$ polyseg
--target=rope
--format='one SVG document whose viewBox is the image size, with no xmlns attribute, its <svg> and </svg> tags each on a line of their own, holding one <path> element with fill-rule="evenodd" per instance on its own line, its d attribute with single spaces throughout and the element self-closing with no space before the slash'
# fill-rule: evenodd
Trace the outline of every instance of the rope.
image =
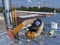
<svg viewBox="0 0 60 45">
<path fill-rule="evenodd" d="M 12 18 L 13 28 L 17 26 L 17 22 L 16 13 L 16 9 L 14 8 L 12 8 Z"/>
</svg>

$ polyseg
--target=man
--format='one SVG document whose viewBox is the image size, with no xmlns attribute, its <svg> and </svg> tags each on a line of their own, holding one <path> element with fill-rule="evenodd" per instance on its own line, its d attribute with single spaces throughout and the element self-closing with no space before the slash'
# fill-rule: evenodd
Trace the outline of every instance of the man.
<svg viewBox="0 0 60 45">
<path fill-rule="evenodd" d="M 32 39 L 33 38 L 40 35 L 43 30 L 44 26 L 44 24 L 42 20 L 40 19 L 35 19 L 37 18 L 33 19 L 29 19 L 24 21 L 23 22 L 22 24 L 26 25 L 30 24 L 32 25 L 27 28 L 29 29 L 26 33 L 26 35 L 27 37 Z"/>
</svg>

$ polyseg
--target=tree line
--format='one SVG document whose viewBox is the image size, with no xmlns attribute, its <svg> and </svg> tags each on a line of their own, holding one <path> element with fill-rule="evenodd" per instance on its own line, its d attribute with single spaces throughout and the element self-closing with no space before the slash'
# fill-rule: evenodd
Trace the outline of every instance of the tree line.
<svg viewBox="0 0 60 45">
<path fill-rule="evenodd" d="M 57 9 L 53 8 L 47 7 L 40 7 L 42 8 L 34 7 L 26 7 L 23 6 L 16 8 L 16 10 L 27 11 L 31 11 L 42 12 L 54 12 L 54 9 L 56 10 L 56 12 L 60 13 L 60 8 L 55 8 Z M 0 8 L 0 12 L 3 12 L 3 8 L 1 6 Z M 15 7 L 14 6 L 14 8 L 15 8 Z"/>
</svg>

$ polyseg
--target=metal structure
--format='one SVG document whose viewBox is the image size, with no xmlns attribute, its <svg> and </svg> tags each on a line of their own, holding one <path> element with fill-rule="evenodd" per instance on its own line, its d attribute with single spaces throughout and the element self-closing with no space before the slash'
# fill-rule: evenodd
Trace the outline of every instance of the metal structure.
<svg viewBox="0 0 60 45">
<path fill-rule="evenodd" d="M 2 0 L 4 9 L 4 16 L 6 24 L 6 28 L 8 29 L 12 29 L 13 28 L 12 25 L 12 20 L 11 9 L 11 0 Z"/>
</svg>

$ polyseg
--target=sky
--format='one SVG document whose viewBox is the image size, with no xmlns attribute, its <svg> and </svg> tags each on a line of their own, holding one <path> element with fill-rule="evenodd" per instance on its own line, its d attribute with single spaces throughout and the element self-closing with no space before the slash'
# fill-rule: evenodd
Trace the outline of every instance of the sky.
<svg viewBox="0 0 60 45">
<path fill-rule="evenodd" d="M 11 0 L 12 5 L 16 7 L 25 6 L 29 7 L 30 6 L 38 6 L 38 0 Z M 40 4 L 42 8 L 44 5 L 48 7 L 56 8 L 60 8 L 60 0 L 40 0 Z M 0 0 L 0 5 L 2 8 L 2 0 Z"/>
</svg>

